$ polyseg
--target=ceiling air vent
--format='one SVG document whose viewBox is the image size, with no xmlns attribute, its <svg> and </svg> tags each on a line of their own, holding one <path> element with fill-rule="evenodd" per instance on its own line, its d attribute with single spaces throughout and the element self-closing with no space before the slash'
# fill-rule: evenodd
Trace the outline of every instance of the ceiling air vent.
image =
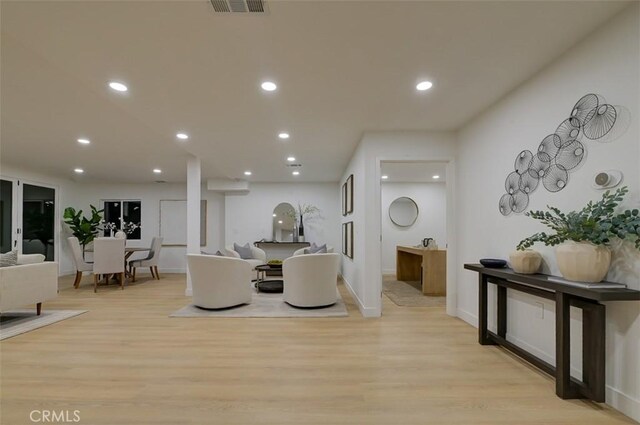
<svg viewBox="0 0 640 425">
<path fill-rule="evenodd" d="M 210 0 L 215 12 L 222 13 L 267 13 L 266 3 L 262 0 Z"/>
</svg>

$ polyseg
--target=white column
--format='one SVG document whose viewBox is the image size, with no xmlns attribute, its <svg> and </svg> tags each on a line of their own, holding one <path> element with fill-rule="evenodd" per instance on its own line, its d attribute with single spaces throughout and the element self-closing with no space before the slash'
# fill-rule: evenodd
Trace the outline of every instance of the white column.
<svg viewBox="0 0 640 425">
<path fill-rule="evenodd" d="M 187 254 L 200 254 L 200 215 L 201 193 L 201 163 L 200 159 L 194 156 L 190 156 L 187 161 Z M 187 285 L 185 293 L 188 297 L 192 295 L 192 282 L 187 272 Z"/>
</svg>

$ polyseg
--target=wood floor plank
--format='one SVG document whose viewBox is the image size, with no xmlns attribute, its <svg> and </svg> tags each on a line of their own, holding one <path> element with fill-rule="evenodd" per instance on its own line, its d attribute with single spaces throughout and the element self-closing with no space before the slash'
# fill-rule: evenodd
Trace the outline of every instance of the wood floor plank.
<svg viewBox="0 0 640 425">
<path fill-rule="evenodd" d="M 634 422 L 607 406 L 578 400 L 565 401 L 555 397 L 553 380 L 500 348 L 477 345 L 477 330 L 460 320 L 447 316 L 441 307 L 399 307 L 385 299 L 383 319 L 363 319 L 345 288 L 339 286 L 350 315 L 343 318 L 300 318 L 296 319 L 240 318 L 169 318 L 169 314 L 190 302 L 184 295 L 184 275 L 163 274 L 161 281 L 144 277 L 120 290 L 117 285 L 102 287 L 94 295 L 89 275 L 78 289 L 71 288 L 73 277 L 61 278 L 61 292 L 57 300 L 44 304 L 44 309 L 87 309 L 88 313 L 1 342 L 0 424 L 31 424 L 29 413 L 35 409 L 80 411 L 81 424 L 330 424 L 450 424 L 481 425 L 546 424 L 563 425 L 630 424 Z"/>
</svg>

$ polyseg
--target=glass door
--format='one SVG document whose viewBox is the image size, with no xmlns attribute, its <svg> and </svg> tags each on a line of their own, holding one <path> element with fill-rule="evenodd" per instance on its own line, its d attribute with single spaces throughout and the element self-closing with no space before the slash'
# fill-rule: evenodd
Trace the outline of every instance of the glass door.
<svg viewBox="0 0 640 425">
<path fill-rule="evenodd" d="M 16 211 L 17 206 L 15 201 L 16 193 L 15 182 L 7 179 L 0 179 L 0 252 L 5 253 L 17 248 L 17 234 Z"/>
<path fill-rule="evenodd" d="M 22 254 L 32 254 L 36 253 L 45 255 L 47 261 L 55 261 L 55 215 L 56 209 L 55 200 L 56 198 L 55 189 L 31 184 L 22 184 Z"/>
</svg>

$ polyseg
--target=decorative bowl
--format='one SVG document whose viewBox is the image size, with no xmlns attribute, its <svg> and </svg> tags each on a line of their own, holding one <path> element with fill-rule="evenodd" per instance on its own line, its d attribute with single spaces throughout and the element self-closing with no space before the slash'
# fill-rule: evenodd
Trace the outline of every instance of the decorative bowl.
<svg viewBox="0 0 640 425">
<path fill-rule="evenodd" d="M 504 260 L 500 259 L 491 259 L 488 258 L 484 259 L 480 259 L 480 264 L 488 268 L 501 268 L 505 267 L 508 263 Z"/>
</svg>

